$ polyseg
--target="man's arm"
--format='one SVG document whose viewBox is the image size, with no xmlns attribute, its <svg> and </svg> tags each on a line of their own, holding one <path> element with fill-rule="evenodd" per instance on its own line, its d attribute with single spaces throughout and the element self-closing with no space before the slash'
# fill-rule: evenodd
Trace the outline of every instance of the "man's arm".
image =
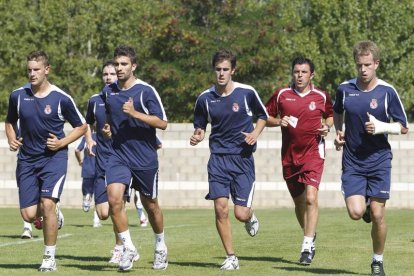
<svg viewBox="0 0 414 276">
<path fill-rule="evenodd" d="M 341 114 L 334 112 L 334 114 L 333 119 L 336 132 L 336 136 L 334 142 L 335 146 L 337 151 L 339 151 L 345 143 L 344 137 L 344 133 L 342 129 L 343 127 L 343 114 Z"/>
<path fill-rule="evenodd" d="M 242 132 L 243 135 L 245 135 L 245 142 L 250 145 L 254 145 L 257 141 L 258 138 L 266 125 L 267 120 L 261 119 L 259 118 L 256 123 L 256 125 L 254 129 L 251 133 Z"/>
<path fill-rule="evenodd" d="M 167 121 L 165 121 L 154 115 L 150 115 L 146 114 L 136 111 L 134 107 L 132 98 L 131 98 L 126 102 L 124 103 L 123 108 L 123 112 L 134 118 L 143 122 L 154 128 L 158 128 L 164 130 L 167 128 Z"/>
<path fill-rule="evenodd" d="M 5 127 L 6 135 L 8 140 L 9 148 L 10 151 L 17 151 L 19 147 L 23 145 L 22 143 L 23 139 L 24 138 L 19 137 L 19 139 L 16 135 L 15 129 L 15 125 L 12 124 L 6 121 L 5 123 Z"/>
<path fill-rule="evenodd" d="M 81 125 L 81 126 L 73 128 L 73 129 L 68 135 L 63 138 L 59 140 L 55 135 L 51 133 L 50 132 L 49 137 L 47 140 L 47 146 L 50 150 L 55 151 L 59 150 L 61 148 L 65 147 L 71 143 L 75 141 L 85 134 L 85 133 L 87 129 L 87 124 L 85 123 Z"/>
</svg>

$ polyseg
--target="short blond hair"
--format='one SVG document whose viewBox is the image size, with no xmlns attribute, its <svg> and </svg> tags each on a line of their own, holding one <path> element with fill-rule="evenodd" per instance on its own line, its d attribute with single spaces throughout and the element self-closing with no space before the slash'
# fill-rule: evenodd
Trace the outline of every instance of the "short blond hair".
<svg viewBox="0 0 414 276">
<path fill-rule="evenodd" d="M 366 41 L 361 41 L 356 44 L 353 49 L 353 55 L 355 62 L 359 56 L 365 56 L 370 54 L 371 53 L 375 62 L 380 60 L 380 50 L 378 46 L 372 41 L 368 40 L 364 40 Z"/>
</svg>

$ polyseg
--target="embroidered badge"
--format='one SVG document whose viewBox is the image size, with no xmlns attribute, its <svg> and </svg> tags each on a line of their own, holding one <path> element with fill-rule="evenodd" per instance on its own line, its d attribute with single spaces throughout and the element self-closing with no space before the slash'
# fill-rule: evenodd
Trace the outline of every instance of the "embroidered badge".
<svg viewBox="0 0 414 276">
<path fill-rule="evenodd" d="M 46 105 L 44 111 L 45 114 L 49 115 L 52 111 L 52 110 L 50 105 Z"/>
<path fill-rule="evenodd" d="M 309 106 L 309 110 L 313 110 L 312 111 L 316 109 L 316 103 L 312 101 L 313 102 L 310 102 Z"/>
<path fill-rule="evenodd" d="M 371 109 L 375 109 L 379 106 L 378 105 L 377 99 L 371 99 L 370 106 Z"/>
<path fill-rule="evenodd" d="M 238 112 L 239 111 L 239 107 L 238 103 L 233 103 L 233 105 L 232 109 L 234 112 Z"/>
</svg>

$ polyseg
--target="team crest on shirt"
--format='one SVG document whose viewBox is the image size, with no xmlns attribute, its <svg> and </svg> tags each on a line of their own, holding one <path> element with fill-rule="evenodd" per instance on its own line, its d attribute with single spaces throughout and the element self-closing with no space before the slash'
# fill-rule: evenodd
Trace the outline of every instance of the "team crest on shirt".
<svg viewBox="0 0 414 276">
<path fill-rule="evenodd" d="M 314 110 L 316 109 L 316 104 L 313 100 L 312 102 L 310 102 L 309 106 L 309 110 L 313 111 Z"/>
<path fill-rule="evenodd" d="M 375 109 L 379 106 L 378 105 L 377 99 L 371 99 L 370 106 L 371 109 Z"/>
<path fill-rule="evenodd" d="M 238 112 L 239 111 L 239 107 L 238 103 L 233 103 L 233 105 L 232 109 L 234 112 Z"/>
<path fill-rule="evenodd" d="M 52 111 L 52 110 L 50 105 L 46 105 L 44 111 L 45 114 L 49 115 Z"/>
</svg>

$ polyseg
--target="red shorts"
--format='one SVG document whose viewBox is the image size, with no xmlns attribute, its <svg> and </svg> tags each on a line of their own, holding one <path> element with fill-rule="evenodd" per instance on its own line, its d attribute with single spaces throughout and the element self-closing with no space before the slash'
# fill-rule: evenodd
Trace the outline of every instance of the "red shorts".
<svg viewBox="0 0 414 276">
<path fill-rule="evenodd" d="M 324 166 L 324 159 L 320 158 L 315 158 L 308 160 L 303 165 L 295 166 L 297 165 L 283 166 L 283 175 L 292 198 L 294 198 L 302 194 L 305 190 L 305 185 L 310 185 L 318 189 L 321 179 Z"/>
</svg>

